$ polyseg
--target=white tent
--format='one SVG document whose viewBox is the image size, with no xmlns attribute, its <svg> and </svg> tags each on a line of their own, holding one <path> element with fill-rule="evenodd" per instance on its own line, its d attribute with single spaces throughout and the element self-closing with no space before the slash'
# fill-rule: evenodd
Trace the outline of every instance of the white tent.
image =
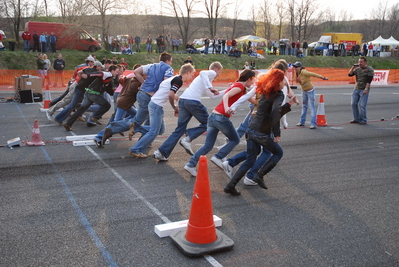
<svg viewBox="0 0 399 267">
<path fill-rule="evenodd" d="M 370 42 L 374 45 L 388 46 L 397 45 L 395 46 L 399 45 L 399 41 L 398 41 L 394 38 L 392 36 L 388 39 L 385 39 L 380 36 L 378 38 Z"/>
</svg>

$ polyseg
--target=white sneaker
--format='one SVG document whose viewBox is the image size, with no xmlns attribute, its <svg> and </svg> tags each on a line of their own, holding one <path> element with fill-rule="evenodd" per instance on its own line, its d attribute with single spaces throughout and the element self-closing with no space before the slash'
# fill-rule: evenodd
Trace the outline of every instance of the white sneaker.
<svg viewBox="0 0 399 267">
<path fill-rule="evenodd" d="M 166 161 L 169 159 L 165 157 L 164 157 L 160 151 L 159 150 L 155 150 L 157 151 L 154 151 L 153 157 L 156 159 L 158 159 L 160 161 Z"/>
<path fill-rule="evenodd" d="M 194 155 L 194 153 L 192 149 L 191 148 L 191 143 L 187 141 L 186 137 L 184 138 L 182 138 L 179 143 L 180 143 L 180 144 L 186 151 L 189 155 Z"/>
<path fill-rule="evenodd" d="M 258 185 L 256 182 L 246 176 L 245 175 L 244 181 L 243 181 L 245 185 L 250 186 L 254 186 Z"/>
<path fill-rule="evenodd" d="M 231 179 L 232 179 L 233 175 L 233 167 L 231 166 L 230 165 L 228 161 L 227 160 L 223 162 L 222 165 L 223 169 L 228 177 Z"/>
<path fill-rule="evenodd" d="M 211 161 L 215 164 L 220 168 L 223 169 L 223 160 L 218 158 L 214 156 L 212 156 Z"/>
<path fill-rule="evenodd" d="M 197 171 L 195 167 L 191 167 L 186 165 L 185 164 L 184 169 L 189 172 L 192 176 L 196 177 L 197 175 Z"/>
<path fill-rule="evenodd" d="M 49 121 L 52 121 L 52 115 L 50 115 L 48 110 L 46 110 L 46 116 Z"/>
</svg>

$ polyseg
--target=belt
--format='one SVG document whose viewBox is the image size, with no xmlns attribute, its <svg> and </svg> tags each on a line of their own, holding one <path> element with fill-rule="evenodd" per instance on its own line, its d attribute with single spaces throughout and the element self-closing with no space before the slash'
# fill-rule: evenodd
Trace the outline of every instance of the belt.
<svg viewBox="0 0 399 267">
<path fill-rule="evenodd" d="M 141 92 L 151 97 L 153 96 L 149 93 L 142 90 L 139 90 L 139 92 Z"/>
<path fill-rule="evenodd" d="M 96 95 L 100 95 L 100 92 L 98 92 L 88 88 L 85 88 L 86 92 Z"/>
</svg>

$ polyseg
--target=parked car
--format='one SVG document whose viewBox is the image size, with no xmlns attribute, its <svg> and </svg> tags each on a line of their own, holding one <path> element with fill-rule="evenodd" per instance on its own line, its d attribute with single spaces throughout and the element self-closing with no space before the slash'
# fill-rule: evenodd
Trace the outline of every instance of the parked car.
<svg viewBox="0 0 399 267">
<path fill-rule="evenodd" d="M 201 53 L 204 53 L 205 47 L 206 46 L 203 46 L 196 49 Z M 213 44 L 210 44 L 208 50 L 208 52 L 212 53 L 213 49 Z"/>
</svg>

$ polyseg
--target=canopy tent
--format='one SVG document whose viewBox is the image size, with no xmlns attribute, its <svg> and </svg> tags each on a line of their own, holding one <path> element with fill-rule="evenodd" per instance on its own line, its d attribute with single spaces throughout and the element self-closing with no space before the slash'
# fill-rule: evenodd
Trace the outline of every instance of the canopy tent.
<svg viewBox="0 0 399 267">
<path fill-rule="evenodd" d="M 247 43 L 248 41 L 255 42 L 265 42 L 268 40 L 257 36 L 251 35 L 245 35 L 247 36 L 243 36 L 236 39 L 237 42 L 243 42 Z"/>
<path fill-rule="evenodd" d="M 374 45 L 388 46 L 397 45 L 395 46 L 399 45 L 399 41 L 398 41 L 394 38 L 392 36 L 388 39 L 385 39 L 380 36 L 379 37 L 372 41 L 370 42 Z"/>
</svg>

